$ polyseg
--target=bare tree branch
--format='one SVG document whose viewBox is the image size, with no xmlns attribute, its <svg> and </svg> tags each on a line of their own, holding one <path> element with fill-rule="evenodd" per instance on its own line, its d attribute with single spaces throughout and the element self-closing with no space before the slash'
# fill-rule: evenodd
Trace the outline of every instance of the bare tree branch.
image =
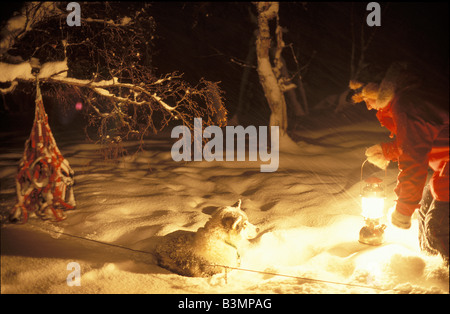
<svg viewBox="0 0 450 314">
<path fill-rule="evenodd" d="M 156 76 L 151 65 L 151 50 L 155 29 L 155 23 L 144 3 L 83 3 L 82 27 L 70 27 L 60 20 L 65 17 L 58 15 L 44 15 L 40 13 L 47 3 L 40 4 L 23 9 L 26 20 L 22 21 L 25 31 L 15 37 L 13 44 L 7 47 L 6 53 L 13 51 L 21 62 L 12 63 L 4 60 L 0 64 L 0 82 L 3 86 L 0 92 L 5 93 L 13 91 L 18 84 L 34 84 L 37 75 L 44 87 L 47 85 L 60 102 L 68 102 L 82 100 L 86 105 L 85 113 L 88 118 L 88 128 L 96 128 L 99 141 L 105 141 L 115 138 L 117 142 L 132 136 L 142 139 L 149 131 L 156 132 L 175 120 L 193 129 L 193 117 L 202 117 L 206 123 L 222 126 L 226 124 L 226 112 L 223 102 L 223 96 L 218 84 L 202 79 L 195 87 L 183 80 L 182 74 L 175 72 Z M 113 18 L 107 14 L 112 11 L 124 13 Z M 120 10 L 121 6 L 127 6 L 127 10 Z M 48 88 L 43 88 L 43 92 L 49 92 Z"/>
</svg>

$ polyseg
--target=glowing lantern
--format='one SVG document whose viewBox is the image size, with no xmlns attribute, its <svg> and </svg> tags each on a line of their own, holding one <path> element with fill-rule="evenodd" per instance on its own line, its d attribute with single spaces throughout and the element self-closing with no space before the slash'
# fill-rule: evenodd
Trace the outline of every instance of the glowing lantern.
<svg viewBox="0 0 450 314">
<path fill-rule="evenodd" d="M 362 212 L 365 222 L 365 226 L 360 231 L 359 238 L 359 242 L 371 245 L 379 245 L 383 243 L 384 239 L 384 230 L 387 226 L 379 223 L 382 217 L 383 217 L 385 196 L 384 189 L 382 185 L 382 180 L 376 177 L 370 177 L 365 180 L 365 185 L 361 193 Z"/>
</svg>

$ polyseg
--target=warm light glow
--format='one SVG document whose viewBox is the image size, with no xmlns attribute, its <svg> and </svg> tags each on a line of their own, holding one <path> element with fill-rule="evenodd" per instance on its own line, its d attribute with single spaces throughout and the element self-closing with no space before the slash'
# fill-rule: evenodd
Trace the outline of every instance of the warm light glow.
<svg viewBox="0 0 450 314">
<path fill-rule="evenodd" d="M 382 217 L 383 216 L 384 204 L 384 198 L 380 197 L 362 197 L 362 216 L 369 219 L 378 219 Z"/>
</svg>

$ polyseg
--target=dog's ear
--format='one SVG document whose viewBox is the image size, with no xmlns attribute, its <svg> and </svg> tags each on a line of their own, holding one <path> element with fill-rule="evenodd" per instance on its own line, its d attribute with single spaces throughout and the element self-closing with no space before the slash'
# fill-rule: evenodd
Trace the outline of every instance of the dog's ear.
<svg viewBox="0 0 450 314">
<path fill-rule="evenodd" d="M 242 216 L 238 216 L 238 217 L 234 222 L 232 226 L 233 231 L 234 230 L 238 230 L 239 223 L 242 221 Z"/>
<path fill-rule="evenodd" d="M 232 207 L 238 207 L 236 208 L 241 209 L 241 206 L 242 202 L 240 198 L 236 203 L 231 206 Z"/>
<path fill-rule="evenodd" d="M 239 230 L 239 224 L 242 220 L 242 216 L 235 217 L 231 216 L 227 216 L 222 219 L 222 225 L 229 230 Z"/>
</svg>

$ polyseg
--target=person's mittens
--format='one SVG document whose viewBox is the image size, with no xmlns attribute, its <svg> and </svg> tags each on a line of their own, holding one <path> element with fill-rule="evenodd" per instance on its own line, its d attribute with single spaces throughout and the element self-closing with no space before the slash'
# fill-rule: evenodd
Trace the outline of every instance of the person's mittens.
<svg viewBox="0 0 450 314">
<path fill-rule="evenodd" d="M 390 213 L 388 216 L 392 225 L 402 229 L 409 229 L 411 226 L 411 216 L 409 216 L 399 213 L 395 208 L 391 208 Z"/>
<path fill-rule="evenodd" d="M 368 161 L 381 169 L 386 169 L 390 161 L 389 160 L 385 158 L 382 148 L 380 144 L 376 144 L 366 149 L 365 154 L 367 158 Z"/>
</svg>

